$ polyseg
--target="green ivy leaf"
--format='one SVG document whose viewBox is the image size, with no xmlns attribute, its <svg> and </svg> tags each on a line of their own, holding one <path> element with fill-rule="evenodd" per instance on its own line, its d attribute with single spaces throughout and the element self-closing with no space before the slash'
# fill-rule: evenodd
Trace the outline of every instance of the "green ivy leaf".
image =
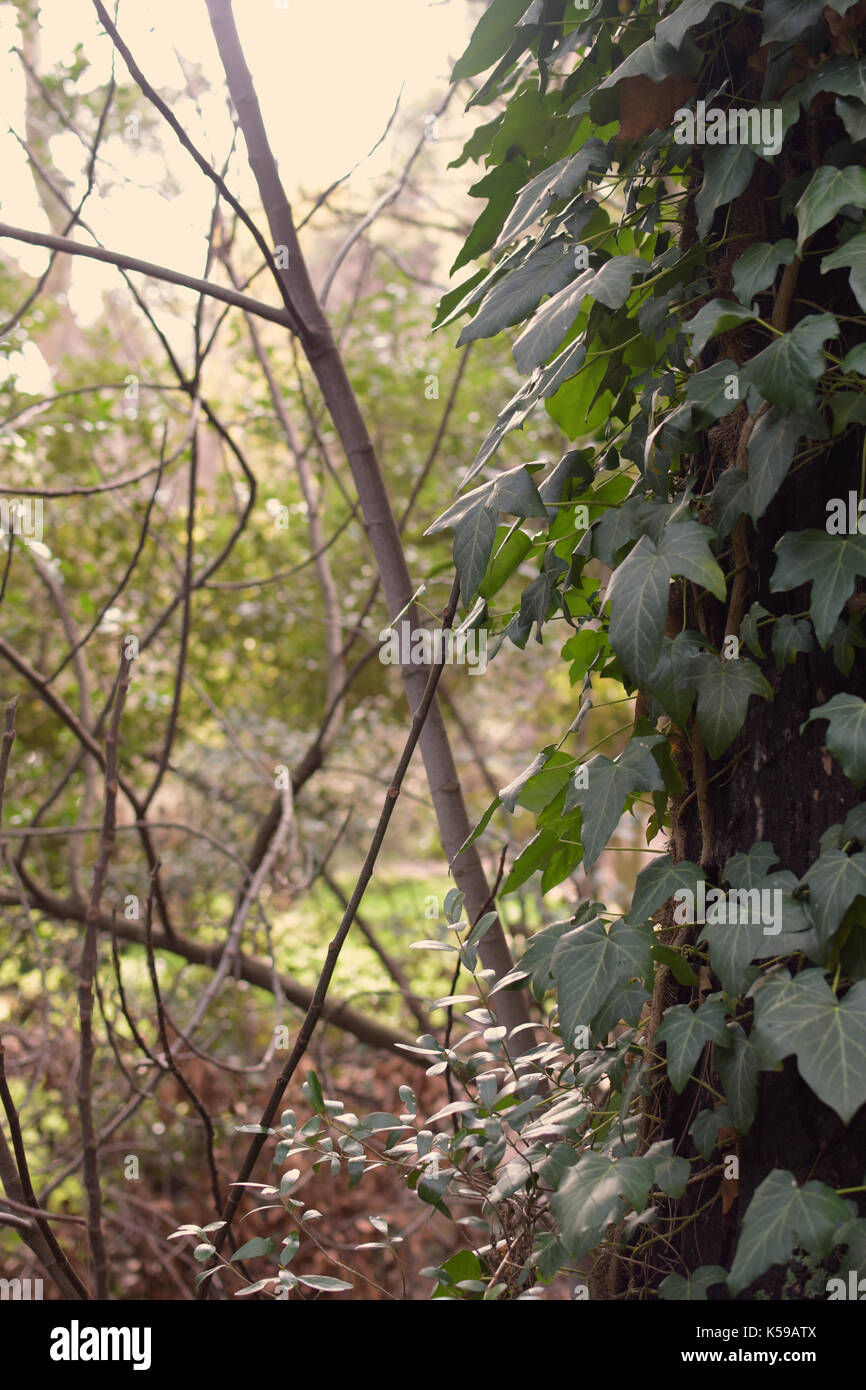
<svg viewBox="0 0 866 1390">
<path fill-rule="evenodd" d="M 772 700 L 772 690 L 764 676 L 751 661 L 740 659 L 723 662 L 711 653 L 701 653 L 694 661 L 693 670 L 697 687 L 697 720 L 708 751 L 712 758 L 718 758 L 728 748 L 742 728 L 745 721 L 749 700 L 755 695 Z"/>
<path fill-rule="evenodd" d="M 866 575 L 866 537 L 858 535 L 847 537 L 832 535 L 825 530 L 807 530 L 787 533 L 775 546 L 778 561 L 770 581 L 771 592 L 786 591 L 812 582 L 810 613 L 821 648 L 826 649 L 843 606 L 854 590 L 857 577 Z"/>
<path fill-rule="evenodd" d="M 825 741 L 827 748 L 840 764 L 846 776 L 855 786 L 860 787 L 866 780 L 866 701 L 851 693 L 843 692 L 834 696 L 824 704 L 813 708 L 803 726 L 818 720 L 827 720 L 828 726 Z"/>
<path fill-rule="evenodd" d="M 766 655 L 760 643 L 758 627 L 762 619 L 768 619 L 771 615 L 760 603 L 756 602 L 751 605 L 749 610 L 742 620 L 740 626 L 740 637 L 745 642 L 752 654 L 759 658 L 764 659 Z"/>
<path fill-rule="evenodd" d="M 659 1285 L 659 1293 L 665 1301 L 707 1301 L 709 1288 L 726 1282 L 729 1274 L 722 1266 L 702 1266 L 689 1276 L 683 1276 L 674 1273 L 667 1276 Z"/>
<path fill-rule="evenodd" d="M 721 1129 L 733 1126 L 733 1118 L 727 1105 L 722 1104 L 715 1108 L 701 1110 L 690 1127 L 689 1133 L 700 1156 L 705 1162 L 709 1162 L 717 1145 L 717 1137 Z"/>
<path fill-rule="evenodd" d="M 749 464 L 748 479 L 744 509 L 753 521 L 757 522 L 777 493 L 791 465 L 799 439 L 804 435 L 814 438 L 825 438 L 827 434 L 826 424 L 820 418 L 814 423 L 795 413 L 782 413 L 772 408 L 754 427 L 748 446 Z"/>
<path fill-rule="evenodd" d="M 833 269 L 850 267 L 851 272 L 849 277 L 851 288 L 861 308 L 866 312 L 866 231 L 861 231 L 822 259 L 820 271 L 824 274 Z"/>
<path fill-rule="evenodd" d="M 753 320 L 756 316 L 752 311 L 741 304 L 714 298 L 701 308 L 694 318 L 683 325 L 683 330 L 692 337 L 691 353 L 694 358 L 698 357 L 710 339 L 720 332 L 726 331 L 748 320 Z"/>
<path fill-rule="evenodd" d="M 619 1220 L 623 1211 L 623 1196 L 636 1211 L 643 1211 L 653 1179 L 653 1168 L 646 1158 L 621 1158 L 616 1160 L 591 1150 L 584 1153 L 577 1164 L 570 1169 L 557 1192 L 550 1199 L 550 1205 L 556 1219 L 563 1245 L 573 1258 L 579 1258 L 599 1243 L 609 1225 Z"/>
<path fill-rule="evenodd" d="M 634 792 L 645 792 L 664 789 L 664 782 L 657 764 L 650 751 L 651 747 L 664 740 L 661 735 L 633 738 L 616 761 L 597 754 L 572 776 L 567 789 L 564 808 L 567 812 L 580 805 L 582 811 L 582 840 L 585 866 L 591 867 L 606 846 L 622 814 L 625 798 Z"/>
<path fill-rule="evenodd" d="M 597 270 L 588 269 L 538 309 L 513 346 L 513 357 L 519 371 L 526 372 L 543 364 L 561 342 L 577 317 L 584 299 L 590 297 L 612 310 L 620 309 L 629 296 L 634 275 L 648 272 L 649 265 L 643 258 L 634 255 L 615 256 Z"/>
<path fill-rule="evenodd" d="M 637 923 L 651 916 L 654 911 L 668 901 L 678 889 L 684 889 L 692 893 L 696 891 L 698 883 L 704 879 L 703 871 L 691 861 L 685 860 L 675 864 L 670 853 L 657 858 L 638 875 L 628 917 Z"/>
<path fill-rule="evenodd" d="M 726 595 L 724 576 L 710 549 L 711 533 L 689 517 L 665 527 L 657 544 L 644 535 L 614 573 L 605 598 L 611 601 L 610 639 L 611 645 L 630 674 L 644 686 L 650 683 L 661 651 L 667 614 L 669 581 L 674 574 L 682 575 L 710 591 L 722 601 Z"/>
<path fill-rule="evenodd" d="M 704 155 L 704 181 L 695 201 L 695 207 L 698 218 L 698 233 L 701 238 L 705 237 L 711 227 L 716 211 L 743 193 L 751 179 L 757 157 L 753 151 L 744 145 L 727 145 L 706 148 Z"/>
<path fill-rule="evenodd" d="M 776 243 L 757 242 L 748 248 L 736 261 L 733 268 L 733 287 L 738 300 L 742 303 L 750 303 L 756 294 L 767 289 L 773 284 L 779 267 L 791 263 L 796 252 L 796 245 L 791 239 L 783 239 Z"/>
<path fill-rule="evenodd" d="M 851 1215 L 841 1197 L 824 1183 L 811 1180 L 799 1189 L 793 1175 L 786 1170 L 774 1169 L 757 1189 L 747 1209 L 740 1238 L 728 1282 L 729 1289 L 736 1296 L 772 1265 L 789 1263 L 796 1245 L 801 1245 L 811 1254 L 823 1259 L 832 1248 L 834 1228 Z"/>
<path fill-rule="evenodd" d="M 860 166 L 850 166 L 840 169 L 824 164 L 817 170 L 797 205 L 796 210 L 799 225 L 798 252 L 802 251 L 804 243 L 818 230 L 832 220 L 843 207 L 848 204 L 861 208 L 866 207 L 866 169 Z"/>
<path fill-rule="evenodd" d="M 820 21 L 824 6 L 823 0 L 765 0 L 763 11 L 763 25 L 762 44 L 777 42 L 781 43 L 800 38 L 804 29 Z"/>
<path fill-rule="evenodd" d="M 857 981 L 840 1002 L 829 986 L 822 969 L 809 969 L 792 978 L 783 973 L 770 976 L 755 995 L 755 1025 L 752 1037 L 761 1050 L 762 1062 L 779 1061 L 793 1053 L 801 1076 L 820 1099 L 837 1113 L 846 1125 L 866 1100 L 866 981 Z"/>
<path fill-rule="evenodd" d="M 788 614 L 783 614 L 773 627 L 772 638 L 772 651 L 777 666 L 782 670 L 786 665 L 795 663 L 799 654 L 811 652 L 813 645 L 813 635 L 811 626 L 808 621 L 795 618 Z"/>
<path fill-rule="evenodd" d="M 494 249 L 498 250 L 521 237 L 558 201 L 572 196 L 583 183 L 591 170 L 599 174 L 606 172 L 608 162 L 607 145 L 598 138 L 594 137 L 587 140 L 577 152 L 558 161 L 529 181 L 521 191 L 497 241 Z"/>
<path fill-rule="evenodd" d="M 666 623 L 671 572 L 665 557 L 660 555 L 652 541 L 644 535 L 615 571 L 607 592 L 611 602 L 610 643 L 630 674 L 641 684 L 649 680 L 657 662 Z"/>
<path fill-rule="evenodd" d="M 459 581 L 461 598 L 465 606 L 471 604 L 485 575 L 496 538 L 497 512 L 488 499 L 479 499 L 454 525 L 453 558 Z"/>
<path fill-rule="evenodd" d="M 572 918 L 550 924 L 532 936 L 519 962 L 520 971 L 529 972 L 532 991 L 537 1000 L 554 987 L 554 980 L 551 972 L 553 955 L 556 945 L 562 936 L 575 929 L 576 920 Z M 589 907 L 600 908 L 601 904 L 590 904 Z"/>
<path fill-rule="evenodd" d="M 555 294 L 571 281 L 576 275 L 572 248 L 566 248 L 561 240 L 540 246 L 523 263 L 508 271 L 486 294 L 477 313 L 463 328 L 457 342 L 458 346 L 497 334 L 504 328 L 521 321 L 537 307 L 543 297 Z"/>
<path fill-rule="evenodd" d="M 563 1037 L 571 1040 L 579 1026 L 588 1026 L 620 978 L 620 956 L 616 944 L 608 935 L 601 920 L 596 918 L 563 935 L 557 943 L 552 956 L 551 968 L 557 991 L 560 1028 Z"/>
<path fill-rule="evenodd" d="M 656 1040 L 666 1042 L 668 1074 L 673 1088 L 678 1095 L 682 1092 L 689 1080 L 694 1066 L 708 1042 L 715 1042 L 725 1046 L 731 1045 L 725 1019 L 725 1009 L 720 996 L 710 996 L 695 1012 L 686 1003 L 668 1008 L 656 1033 Z"/>
<path fill-rule="evenodd" d="M 831 313 L 809 315 L 745 364 L 740 373 L 742 384 L 755 387 L 765 400 L 786 410 L 795 411 L 814 399 L 814 388 L 827 366 L 823 345 L 826 340 L 839 336 L 838 322 Z M 862 173 L 866 181 L 866 169 Z"/>
<path fill-rule="evenodd" d="M 498 4 L 492 6 L 480 17 L 467 48 L 453 69 L 452 78 L 454 82 L 473 76 L 485 70 L 500 59 L 507 50 L 515 37 L 517 23 L 521 19 L 527 8 L 523 0 L 499 0 Z"/>
<path fill-rule="evenodd" d="M 714 1058 L 716 1069 L 722 1082 L 735 1127 L 742 1134 L 747 1134 L 753 1122 L 757 1106 L 757 1078 L 760 1067 L 759 1055 L 751 1037 L 746 1035 L 739 1023 L 728 1027 L 731 1045 L 728 1049 L 719 1051 Z"/>
<path fill-rule="evenodd" d="M 866 853 L 862 852 L 849 856 L 840 849 L 824 849 L 818 859 L 802 877 L 801 886 L 809 886 L 811 912 L 817 927 L 820 946 L 827 946 L 840 925 L 847 910 L 856 897 L 866 893 Z"/>
<path fill-rule="evenodd" d="M 851 349 L 842 362 L 842 369 L 845 373 L 856 372 L 862 376 L 866 376 L 866 342 Z"/>
<path fill-rule="evenodd" d="M 684 1192 L 691 1173 L 691 1165 L 687 1160 L 673 1153 L 673 1138 L 654 1143 L 643 1157 L 653 1165 L 654 1183 L 664 1194 L 674 1198 L 680 1197 Z"/>
<path fill-rule="evenodd" d="M 667 43 L 678 49 L 686 37 L 688 29 L 702 23 L 720 3 L 725 3 L 729 9 L 741 10 L 748 0 L 684 0 L 675 12 L 658 23 L 655 32 L 655 41 Z"/>
</svg>

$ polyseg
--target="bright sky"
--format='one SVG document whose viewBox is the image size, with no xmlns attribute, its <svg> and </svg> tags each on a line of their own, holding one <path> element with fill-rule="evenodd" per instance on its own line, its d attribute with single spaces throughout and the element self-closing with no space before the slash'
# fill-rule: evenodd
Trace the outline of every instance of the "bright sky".
<svg viewBox="0 0 866 1390">
<path fill-rule="evenodd" d="M 461 53 L 481 9 L 464 0 L 234 0 L 235 16 L 282 178 L 291 198 L 317 193 L 365 157 L 384 129 L 402 87 L 401 114 L 386 143 L 352 178 L 352 206 L 369 207 L 373 179 L 400 170 L 425 117 L 446 91 L 450 62 Z M 101 154 L 117 172 L 117 188 L 109 198 L 90 200 L 84 214 L 107 246 L 200 275 L 203 253 L 202 229 L 207 225 L 212 189 L 168 131 L 155 151 L 144 132 L 140 143 L 125 139 L 121 116 L 115 115 Z M 215 89 L 203 97 L 204 125 L 185 96 L 174 109 L 198 145 L 205 129 L 213 145 L 202 152 L 222 164 L 230 137 L 223 78 L 203 0 L 120 0 L 118 28 L 155 88 L 181 88 L 185 82 L 174 49 L 189 63 L 201 66 Z M 113 47 L 101 30 L 91 0 L 41 0 L 43 65 L 70 61 L 78 41 L 93 65 L 84 81 L 96 86 L 106 80 Z M 47 230 L 23 152 L 11 133 L 0 134 L 0 218 L 15 225 Z M 15 4 L 0 1 L 0 124 L 23 135 L 23 82 L 19 61 L 9 49 L 20 42 Z M 117 274 L 95 263 L 77 259 L 70 301 L 85 322 L 99 306 L 99 291 L 117 285 Z M 479 120 L 455 102 L 438 131 L 442 170 Z M 81 169 L 83 148 L 71 133 L 52 141 L 52 158 L 72 177 Z M 45 268 L 45 252 L 6 241 L 3 247 L 32 275 Z M 244 201 L 257 199 L 248 171 L 237 159 L 228 182 Z M 165 173 L 164 151 L 182 196 L 167 201 L 148 187 Z M 466 191 L 466 169 L 453 172 L 455 198 Z M 117 58 L 117 78 L 130 81 L 121 59 Z"/>
</svg>

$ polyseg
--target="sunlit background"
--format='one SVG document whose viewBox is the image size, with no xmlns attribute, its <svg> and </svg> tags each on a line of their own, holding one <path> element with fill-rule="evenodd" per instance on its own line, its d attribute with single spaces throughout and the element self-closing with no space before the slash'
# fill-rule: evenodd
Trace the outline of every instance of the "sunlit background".
<svg viewBox="0 0 866 1390">
<path fill-rule="evenodd" d="M 424 127 L 434 134 L 431 116 L 447 90 L 451 63 L 461 52 L 483 6 L 473 0 L 339 0 L 235 0 L 234 13 L 271 142 L 289 198 L 299 210 L 351 170 L 351 203 L 363 214 L 391 176 L 397 177 Z M 202 272 L 212 188 L 142 96 L 132 113 L 113 112 L 100 153 L 100 178 L 115 171 L 116 192 L 88 201 L 83 215 L 105 246 L 199 276 Z M 233 139 L 224 80 L 203 0 L 120 0 L 116 23 L 151 84 L 167 99 L 193 140 L 221 168 Z M 49 231 L 24 149 L 24 76 L 14 49 L 22 43 L 16 3 L 0 3 L 0 108 L 2 112 L 0 218 L 14 225 Z M 118 82 L 132 82 L 88 0 L 43 0 L 41 39 L 42 70 L 72 62 L 79 43 L 92 64 L 79 85 L 94 90 L 107 80 L 114 55 Z M 436 178 L 450 180 L 456 204 L 465 200 L 466 174 L 445 169 L 479 120 L 455 99 L 435 128 Z M 95 321 L 102 312 L 102 293 L 117 286 L 117 273 L 109 267 L 77 257 L 72 268 L 69 304 L 82 326 Z M 72 179 L 71 199 L 84 191 L 80 142 L 70 133 L 51 138 L 51 157 Z M 37 349 L 30 343 L 10 361 L 24 391 L 44 390 L 49 379 Z M 257 194 L 241 147 L 231 165 L 229 184 L 248 207 L 257 207 Z M 48 255 L 40 249 L 6 241 L 0 250 L 33 276 L 44 270 Z M 166 167 L 175 190 L 165 192 Z"/>
</svg>

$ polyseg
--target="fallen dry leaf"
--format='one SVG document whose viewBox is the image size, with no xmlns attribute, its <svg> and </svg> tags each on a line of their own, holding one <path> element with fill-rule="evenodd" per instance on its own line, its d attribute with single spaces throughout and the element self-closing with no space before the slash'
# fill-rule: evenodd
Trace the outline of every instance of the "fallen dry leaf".
<svg viewBox="0 0 866 1390">
<path fill-rule="evenodd" d="M 838 54 L 848 54 L 852 53 L 852 47 L 847 36 L 856 30 L 866 18 L 866 0 L 858 0 L 845 15 L 841 15 L 828 5 L 824 7 L 823 17 L 831 33 L 833 51 Z"/>
<path fill-rule="evenodd" d="M 665 128 L 670 125 L 675 112 L 689 101 L 696 91 L 696 84 L 687 78 L 669 77 L 657 84 L 644 75 L 624 79 L 618 86 L 620 123 L 619 134 L 620 138 L 636 138 L 652 130 Z"/>
</svg>

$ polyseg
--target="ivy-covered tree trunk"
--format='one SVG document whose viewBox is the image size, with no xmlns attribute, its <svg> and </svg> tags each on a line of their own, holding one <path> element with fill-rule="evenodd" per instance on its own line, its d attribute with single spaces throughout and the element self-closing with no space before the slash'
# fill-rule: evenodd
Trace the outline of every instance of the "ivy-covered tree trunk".
<svg viewBox="0 0 866 1390">
<path fill-rule="evenodd" d="M 507 811 L 522 803 L 539 815 L 539 833 L 513 864 L 505 892 L 539 870 L 548 889 L 600 855 L 623 811 L 652 795 L 651 833 L 666 830 L 668 850 L 640 875 L 626 916 L 593 903 L 535 937 L 523 962 L 536 995 L 556 989 L 562 1044 L 574 1054 L 573 1085 L 606 1077 L 606 1103 L 571 1133 L 550 1200 L 558 1240 L 535 1245 L 541 1276 L 590 1256 L 592 1298 L 827 1298 L 832 1277 L 863 1265 L 866 1110 L 866 721 L 862 626 L 866 572 L 866 68 L 864 0 L 682 0 L 664 5 L 492 0 L 455 75 L 490 73 L 472 101 L 507 100 L 463 152 L 488 164 L 473 193 L 489 199 L 459 263 L 493 249 L 495 263 L 445 298 L 439 322 L 470 310 L 461 342 L 515 327 L 514 357 L 527 382 L 501 413 L 469 473 L 477 485 L 436 524 L 453 526 L 464 602 L 514 593 L 504 631 L 518 644 L 565 629 L 564 657 L 583 698 L 580 744 L 552 743 L 501 800 Z M 549 475 L 524 466 L 489 475 L 494 453 L 504 467 L 509 435 L 542 400 L 574 445 Z M 589 756 L 593 672 L 617 677 L 637 699 L 635 730 L 619 757 Z M 519 592 L 516 566 L 536 562 L 537 577 Z"/>
</svg>

